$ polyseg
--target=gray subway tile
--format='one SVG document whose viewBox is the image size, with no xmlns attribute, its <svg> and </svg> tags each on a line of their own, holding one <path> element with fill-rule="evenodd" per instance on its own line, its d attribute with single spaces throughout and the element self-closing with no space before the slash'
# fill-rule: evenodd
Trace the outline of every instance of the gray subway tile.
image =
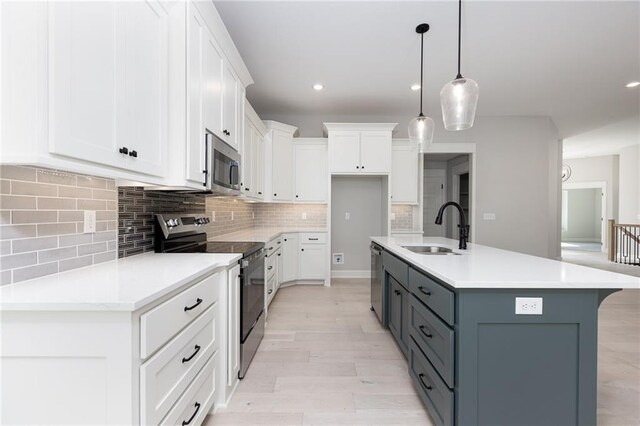
<svg viewBox="0 0 640 426">
<path fill-rule="evenodd" d="M 41 264 L 32 266 L 13 270 L 13 282 L 15 283 L 39 277 L 53 274 L 58 272 L 58 262 L 51 262 L 53 263 Z"/>
<path fill-rule="evenodd" d="M 102 200 L 84 199 L 77 199 L 77 210 L 106 210 L 106 201 Z"/>
<path fill-rule="evenodd" d="M 74 187 L 60 186 L 58 190 L 59 192 L 59 196 L 62 197 L 77 198 L 81 198 L 90 199 L 92 196 L 92 190 L 89 188 L 82 188 Z"/>
<path fill-rule="evenodd" d="M 84 215 L 83 211 L 69 210 L 65 210 L 67 211 L 59 211 L 58 214 L 58 218 L 59 222 L 82 222 L 84 219 Z"/>
<path fill-rule="evenodd" d="M 13 210 L 36 209 L 36 202 L 37 198 L 32 196 L 22 196 L 2 195 L 0 198 L 0 209 Z"/>
<path fill-rule="evenodd" d="M 106 189 L 106 181 L 105 179 L 89 176 L 77 176 L 77 186 L 80 187 L 95 188 L 102 189 Z"/>
<path fill-rule="evenodd" d="M 58 237 L 59 245 L 60 247 L 64 247 L 75 246 L 85 244 L 89 244 L 93 242 L 92 235 L 88 233 L 86 234 L 82 234 L 62 235 Z"/>
<path fill-rule="evenodd" d="M 37 225 L 38 236 L 64 235 L 69 234 L 76 234 L 76 227 L 75 223 L 53 223 L 51 224 L 41 224 Z"/>
<path fill-rule="evenodd" d="M 4 271 L 0 272 L 0 285 L 4 285 L 9 284 L 12 282 L 12 271 L 10 270 L 6 270 L 8 271 Z"/>
<path fill-rule="evenodd" d="M 30 265 L 37 263 L 37 256 L 35 252 L 30 253 L 14 254 L 0 257 L 0 269 L 3 270 L 13 269 Z"/>
<path fill-rule="evenodd" d="M 13 253 L 19 253 L 35 251 L 54 248 L 58 247 L 58 237 L 52 236 L 50 237 L 31 238 L 25 239 L 21 239 L 13 240 L 12 245 L 12 249 Z"/>
<path fill-rule="evenodd" d="M 78 246 L 78 255 L 81 256 L 103 252 L 107 250 L 107 243 L 105 242 L 83 245 Z"/>
<path fill-rule="evenodd" d="M 0 255 L 4 255 L 11 254 L 11 250 L 12 242 L 11 240 L 0 240 Z"/>
<path fill-rule="evenodd" d="M 105 232 L 97 232 L 93 234 L 93 242 L 97 242 L 112 241 L 116 240 L 117 236 L 115 231 L 107 231 Z"/>
<path fill-rule="evenodd" d="M 110 251 L 102 253 L 94 254 L 93 259 L 93 260 L 95 264 L 109 261 L 116 260 L 117 258 L 117 252 L 115 251 Z"/>
<path fill-rule="evenodd" d="M 59 263 L 59 272 L 63 272 L 68 270 L 75 269 L 82 267 L 88 266 L 93 264 L 93 255 L 86 255 L 88 256 L 77 257 L 72 259 L 62 260 Z"/>
<path fill-rule="evenodd" d="M 38 209 L 43 210 L 76 210 L 76 199 L 72 198 L 60 198 L 38 197 L 37 202 Z"/>
<path fill-rule="evenodd" d="M 74 245 L 73 247 L 69 247 L 40 251 L 38 253 L 38 263 L 47 263 L 49 262 L 72 258 L 77 256 L 77 249 Z"/>
<path fill-rule="evenodd" d="M 93 199 L 108 200 L 112 200 L 112 201 L 117 199 L 117 192 L 113 190 L 108 190 L 94 189 L 93 192 Z"/>
<path fill-rule="evenodd" d="M 35 237 L 37 236 L 37 230 L 36 225 L 7 225 L 3 226 L 0 226 L 0 239 L 4 240 L 9 239 L 15 239 Z"/>
<path fill-rule="evenodd" d="M 16 195 L 27 195 L 50 196 L 57 196 L 58 189 L 56 185 L 28 182 L 18 181 L 11 181 L 11 194 Z"/>
<path fill-rule="evenodd" d="M 16 180 L 25 181 L 36 181 L 36 169 L 27 167 L 20 166 L 6 165 L 2 165 L 0 168 L 0 177 L 4 179 Z"/>
<path fill-rule="evenodd" d="M 52 223 L 57 222 L 58 216 L 57 211 L 40 211 L 29 210 L 25 211 L 12 211 L 12 224 L 45 223 Z"/>
<path fill-rule="evenodd" d="M 3 225 L 7 225 L 11 223 L 11 211 L 7 210 L 4 210 L 0 211 L 0 224 Z"/>
</svg>

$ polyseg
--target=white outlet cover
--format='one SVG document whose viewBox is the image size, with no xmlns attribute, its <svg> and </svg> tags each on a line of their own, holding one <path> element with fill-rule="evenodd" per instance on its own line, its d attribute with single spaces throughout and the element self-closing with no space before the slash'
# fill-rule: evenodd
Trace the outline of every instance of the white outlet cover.
<svg viewBox="0 0 640 426">
<path fill-rule="evenodd" d="M 395 220 L 396 218 L 396 214 L 392 212 L 391 215 L 391 220 Z"/>
<path fill-rule="evenodd" d="M 302 212 L 302 219 L 305 220 L 307 219 L 307 214 L 306 212 Z"/>
<path fill-rule="evenodd" d="M 231 214 L 231 219 L 233 222 L 234 218 L 234 211 L 232 211 Z"/>
<path fill-rule="evenodd" d="M 350 212 L 345 212 L 345 220 L 350 220 Z"/>
<path fill-rule="evenodd" d="M 211 213 L 211 221 L 214 222 L 216 221 L 216 213 L 217 212 L 213 211 Z"/>
<path fill-rule="evenodd" d="M 543 298 L 527 297 L 515 297 L 515 315 L 543 315 Z"/>
<path fill-rule="evenodd" d="M 483 215 L 483 219 L 486 220 L 496 220 L 496 214 L 494 213 L 484 213 Z"/>
<path fill-rule="evenodd" d="M 96 231 L 96 212 L 94 211 L 84 211 L 84 227 L 83 232 L 86 233 L 95 233 Z"/>
</svg>

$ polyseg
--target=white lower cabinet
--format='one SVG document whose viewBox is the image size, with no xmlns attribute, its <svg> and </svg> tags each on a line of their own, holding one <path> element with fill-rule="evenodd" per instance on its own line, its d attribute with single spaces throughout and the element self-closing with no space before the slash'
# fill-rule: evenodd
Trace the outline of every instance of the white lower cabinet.
<svg viewBox="0 0 640 426">
<path fill-rule="evenodd" d="M 325 279 L 327 267 L 326 266 L 326 244 L 300 244 L 300 256 L 299 260 L 300 270 L 299 280 L 318 280 Z"/>
<path fill-rule="evenodd" d="M 283 234 L 282 263 L 282 282 L 296 281 L 299 276 L 299 237 L 297 233 L 291 233 L 289 234 Z"/>
<path fill-rule="evenodd" d="M 239 266 L 228 271 L 220 269 L 135 312 L 102 310 L 70 311 L 3 311 L 1 329 L 0 380 L 2 388 L 0 424 L 101 424 L 108 425 L 139 424 L 150 425 L 167 424 L 200 425 L 215 405 L 225 403 L 228 399 L 224 384 L 236 382 L 239 365 Z"/>
</svg>

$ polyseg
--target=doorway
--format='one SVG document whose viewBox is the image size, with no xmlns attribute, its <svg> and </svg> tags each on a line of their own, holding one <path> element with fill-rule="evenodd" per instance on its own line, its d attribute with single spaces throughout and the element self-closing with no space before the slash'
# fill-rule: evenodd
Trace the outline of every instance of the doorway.
<svg viewBox="0 0 640 426">
<path fill-rule="evenodd" d="M 562 229 L 562 249 L 597 252 L 605 251 L 606 229 L 605 213 L 606 209 L 606 186 L 599 183 L 585 184 L 564 184 L 562 192 L 562 213 L 561 217 Z"/>
<path fill-rule="evenodd" d="M 424 157 L 423 184 L 423 235 L 430 237 L 458 238 L 458 226 L 459 222 L 458 213 L 455 209 L 448 209 L 444 217 L 442 226 L 435 225 L 435 219 L 440 208 L 446 201 L 454 201 L 459 203 L 463 209 L 467 224 L 472 224 L 472 190 L 471 155 L 467 153 L 425 153 Z"/>
</svg>

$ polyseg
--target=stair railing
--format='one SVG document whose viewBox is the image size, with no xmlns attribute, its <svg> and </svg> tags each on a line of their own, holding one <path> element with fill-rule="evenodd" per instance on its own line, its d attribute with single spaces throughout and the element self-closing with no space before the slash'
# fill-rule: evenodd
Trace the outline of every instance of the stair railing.
<svg viewBox="0 0 640 426">
<path fill-rule="evenodd" d="M 609 244 L 608 257 L 610 261 L 623 264 L 634 265 L 640 266 L 640 224 L 616 224 L 614 220 L 609 220 Z"/>
</svg>

